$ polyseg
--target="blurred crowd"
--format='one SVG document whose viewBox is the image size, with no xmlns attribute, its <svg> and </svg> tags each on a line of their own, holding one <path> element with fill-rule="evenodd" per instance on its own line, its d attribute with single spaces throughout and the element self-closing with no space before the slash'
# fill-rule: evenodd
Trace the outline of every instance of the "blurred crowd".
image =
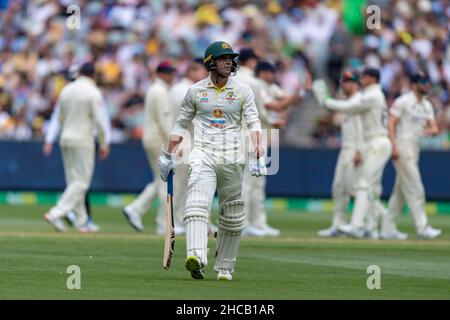
<svg viewBox="0 0 450 320">
<path fill-rule="evenodd" d="M 381 69 L 381 82 L 389 104 L 408 88 L 408 76 L 420 68 L 427 70 L 434 85 L 430 97 L 435 108 L 441 134 L 423 141 L 426 147 L 449 148 L 450 110 L 450 48 L 449 44 L 450 4 L 449 0 L 285 0 L 263 0 L 257 1 L 235 0 L 106 0 L 102 1 L 74 0 L 1 0 L 8 5 L 0 12 L 0 139 L 27 140 L 42 140 L 60 90 L 66 84 L 69 67 L 91 60 L 97 64 L 98 82 L 104 94 L 113 128 L 113 143 L 142 138 L 144 92 L 155 78 L 155 69 L 159 62 L 168 58 L 173 60 L 177 68 L 178 79 L 183 76 L 188 63 L 194 58 L 202 56 L 205 48 L 213 41 L 225 40 L 237 51 L 243 47 L 252 47 L 259 57 L 274 62 L 277 68 L 277 81 L 288 94 L 292 93 L 307 81 L 308 76 L 326 79 L 333 92 L 337 90 L 340 74 L 345 67 L 360 68 L 366 64 Z M 302 141 L 311 146 L 338 146 L 340 139 L 340 114 L 323 112 L 315 120 L 315 125 Z M 364 8 L 373 4 L 381 8 L 380 28 L 369 30 L 365 26 Z M 75 13 L 66 11 L 70 5 L 78 5 L 81 10 L 80 28 L 71 30 L 67 25 L 68 18 Z M 284 130 L 294 130 L 303 126 L 302 117 L 292 117 Z M 298 109 L 318 108 L 313 99 L 305 99 Z"/>
</svg>

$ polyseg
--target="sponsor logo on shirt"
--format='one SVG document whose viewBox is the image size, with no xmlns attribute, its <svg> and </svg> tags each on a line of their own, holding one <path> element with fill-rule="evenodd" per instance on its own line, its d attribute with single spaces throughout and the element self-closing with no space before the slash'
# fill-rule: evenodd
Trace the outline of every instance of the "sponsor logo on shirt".
<svg viewBox="0 0 450 320">
<path fill-rule="evenodd" d="M 222 119 L 223 115 L 223 113 L 222 109 L 218 108 L 217 108 L 213 110 L 213 117 L 217 119 L 214 119 L 210 120 L 210 125 L 208 125 L 212 128 L 217 128 L 222 129 L 226 128 L 226 119 Z"/>
</svg>

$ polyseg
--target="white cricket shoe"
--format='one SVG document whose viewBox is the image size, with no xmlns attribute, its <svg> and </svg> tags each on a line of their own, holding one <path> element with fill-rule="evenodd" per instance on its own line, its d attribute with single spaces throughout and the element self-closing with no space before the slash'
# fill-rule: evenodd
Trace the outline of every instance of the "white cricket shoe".
<svg viewBox="0 0 450 320">
<path fill-rule="evenodd" d="M 123 207 L 123 213 L 125 217 L 129 223 L 136 231 L 141 232 L 143 231 L 144 227 L 142 223 L 142 218 L 138 213 L 130 211 L 126 206 L 124 209 Z"/>
<path fill-rule="evenodd" d="M 343 234 L 338 230 L 338 228 L 333 226 L 327 229 L 323 229 L 318 231 L 318 236 L 321 237 L 338 237 Z"/>
<path fill-rule="evenodd" d="M 85 225 L 78 228 L 76 229 L 81 233 L 94 233 L 98 232 L 100 228 L 89 219 Z"/>
<path fill-rule="evenodd" d="M 245 227 L 242 233 L 242 236 L 253 237 L 262 237 L 266 236 L 266 234 L 263 229 L 260 229 L 252 226 L 248 226 L 246 227 Z"/>
<path fill-rule="evenodd" d="M 346 225 L 342 225 L 338 227 L 338 230 L 348 236 L 352 238 L 359 238 L 359 239 L 364 237 L 364 230 L 356 230 L 351 223 Z"/>
<path fill-rule="evenodd" d="M 267 226 L 261 230 L 266 234 L 264 235 L 275 237 L 279 236 L 281 232 L 279 231 L 281 230 L 268 226 Z"/>
<path fill-rule="evenodd" d="M 363 237 L 367 239 L 375 240 L 379 240 L 380 236 L 379 237 L 379 232 L 376 230 L 371 230 L 373 231 L 367 230 L 365 230 L 363 234 Z"/>
<path fill-rule="evenodd" d="M 418 238 L 421 239 L 433 239 L 441 235 L 442 231 L 441 229 L 436 229 L 432 227 L 429 225 L 427 225 L 423 231 L 423 232 L 418 235 Z"/>
<path fill-rule="evenodd" d="M 380 235 L 380 239 L 385 240 L 407 240 L 408 238 L 408 234 L 400 232 L 400 231 L 397 230 L 393 232 L 385 232 L 381 231 Z"/>
<path fill-rule="evenodd" d="M 59 232 L 65 232 L 66 230 L 63 220 L 60 218 L 51 218 L 48 212 L 45 214 L 44 215 L 44 219 L 51 225 L 52 225 L 55 230 Z"/>
<path fill-rule="evenodd" d="M 198 257 L 194 256 L 189 256 L 186 261 L 185 267 L 191 273 L 191 277 L 198 280 L 203 279 L 204 279 L 204 271 L 205 273 L 203 262 L 202 264 L 200 260 Z"/>
<path fill-rule="evenodd" d="M 223 269 L 219 269 L 218 273 L 217 280 L 225 280 L 230 281 L 232 280 L 232 276 L 230 271 L 228 270 Z"/>
<path fill-rule="evenodd" d="M 184 226 L 179 226 L 175 225 L 174 228 L 175 235 L 182 235 L 186 233 L 186 231 Z"/>
</svg>

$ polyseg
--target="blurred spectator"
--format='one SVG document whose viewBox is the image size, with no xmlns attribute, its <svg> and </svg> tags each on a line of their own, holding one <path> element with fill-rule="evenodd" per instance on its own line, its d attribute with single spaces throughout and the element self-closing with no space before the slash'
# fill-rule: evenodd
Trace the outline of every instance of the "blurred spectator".
<svg viewBox="0 0 450 320">
<path fill-rule="evenodd" d="M 334 92 L 340 73 L 346 67 L 359 68 L 367 64 L 381 68 L 381 83 L 389 104 L 408 88 L 408 76 L 420 68 L 425 68 L 431 76 L 433 84 L 430 99 L 435 107 L 442 134 L 424 146 L 444 148 L 449 146 L 448 134 L 450 125 L 450 53 L 449 38 L 450 2 L 445 0 L 256 0 L 110 0 L 104 1 L 73 0 L 16 0 L 7 2 L 7 7 L 0 10 L 0 139 L 42 139 L 59 92 L 64 85 L 69 67 L 90 60 L 96 61 L 100 86 L 103 91 L 113 124 L 113 142 L 119 142 L 142 138 L 142 97 L 154 78 L 153 71 L 162 60 L 169 58 L 177 65 L 178 75 L 183 75 L 188 64 L 194 57 L 202 55 L 207 45 L 216 40 L 225 40 L 238 50 L 244 47 L 251 47 L 259 57 L 277 63 L 277 83 L 289 94 L 304 84 L 311 78 L 325 78 Z M 313 99 L 304 99 L 305 108 L 296 108 L 285 130 L 298 139 L 284 142 L 300 146 L 305 140 L 310 145 L 334 146 L 340 135 L 333 123 L 339 117 L 318 112 Z M 373 4 L 381 8 L 380 29 L 367 29 L 365 7 Z M 79 5 L 82 14 L 80 29 L 69 30 L 66 25 L 68 5 Z"/>
</svg>

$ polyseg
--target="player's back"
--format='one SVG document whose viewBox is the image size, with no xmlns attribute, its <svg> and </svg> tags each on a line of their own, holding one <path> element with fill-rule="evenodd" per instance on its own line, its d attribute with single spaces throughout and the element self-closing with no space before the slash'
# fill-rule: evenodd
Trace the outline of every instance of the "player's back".
<svg viewBox="0 0 450 320">
<path fill-rule="evenodd" d="M 93 144 L 94 140 L 95 128 L 94 116 L 92 111 L 94 107 L 101 103 L 101 93 L 95 85 L 94 81 L 86 77 L 82 76 L 65 87 L 62 91 L 59 98 L 60 113 L 59 117 L 61 125 L 61 144 L 72 145 L 82 145 Z"/>
<path fill-rule="evenodd" d="M 363 89 L 363 97 L 362 95 L 363 103 L 368 107 L 367 111 L 361 114 L 361 119 L 363 127 L 364 136 L 365 140 L 369 140 L 376 137 L 387 136 L 387 109 L 385 97 L 383 93 L 379 84 L 373 84 Z"/>
<path fill-rule="evenodd" d="M 170 127 L 172 122 L 170 113 L 168 91 L 169 87 L 162 79 L 157 78 L 153 84 L 147 90 L 145 99 L 144 122 L 144 137 L 143 135 L 144 144 L 149 145 L 160 145 L 169 140 L 169 132 L 163 128 Z"/>
</svg>

